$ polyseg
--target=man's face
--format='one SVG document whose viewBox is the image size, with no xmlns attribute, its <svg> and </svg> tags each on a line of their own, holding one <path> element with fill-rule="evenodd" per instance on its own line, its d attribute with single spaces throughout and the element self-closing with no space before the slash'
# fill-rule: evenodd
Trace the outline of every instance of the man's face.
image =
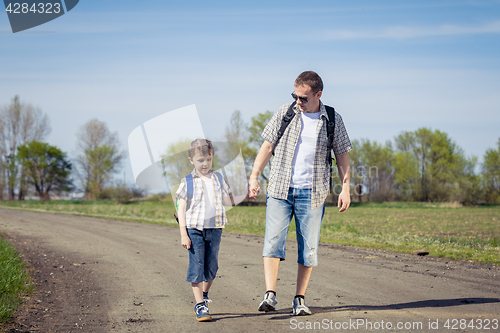
<svg viewBox="0 0 500 333">
<path fill-rule="evenodd" d="M 213 161 L 211 155 L 204 155 L 200 152 L 198 152 L 191 158 L 189 158 L 190 161 L 194 166 L 198 175 L 203 176 L 207 176 L 208 172 L 211 170 Z"/>
<path fill-rule="evenodd" d="M 310 86 L 305 84 L 306 85 L 295 86 L 294 89 L 295 95 L 298 97 L 303 97 L 307 98 L 307 103 L 305 103 L 299 98 L 296 99 L 296 103 L 298 106 L 301 112 L 308 112 L 312 113 L 319 112 L 319 101 L 322 94 L 322 91 L 315 93 L 312 90 Z"/>
</svg>

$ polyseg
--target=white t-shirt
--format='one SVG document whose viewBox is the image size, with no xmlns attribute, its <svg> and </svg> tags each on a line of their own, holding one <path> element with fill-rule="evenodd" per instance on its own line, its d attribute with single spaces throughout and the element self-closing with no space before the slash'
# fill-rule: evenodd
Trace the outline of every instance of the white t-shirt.
<svg viewBox="0 0 500 333">
<path fill-rule="evenodd" d="M 295 188 L 308 189 L 312 189 L 312 184 L 313 168 L 316 148 L 318 120 L 321 112 L 311 113 L 300 112 L 302 127 L 296 147 L 292 164 L 292 173 L 290 186 Z"/>
<path fill-rule="evenodd" d="M 206 179 L 202 178 L 203 182 L 203 188 L 205 204 L 205 215 L 204 228 L 215 228 L 215 191 L 213 181 L 212 179 Z"/>
</svg>

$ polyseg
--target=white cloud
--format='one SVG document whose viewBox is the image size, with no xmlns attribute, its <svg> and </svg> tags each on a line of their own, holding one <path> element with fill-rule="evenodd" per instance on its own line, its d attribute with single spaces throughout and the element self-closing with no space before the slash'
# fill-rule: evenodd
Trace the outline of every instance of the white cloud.
<svg viewBox="0 0 500 333">
<path fill-rule="evenodd" d="M 500 33 L 500 19 L 486 24 L 473 26 L 447 25 L 443 25 L 432 27 L 420 27 L 398 26 L 390 27 L 380 30 L 363 31 L 347 30 L 328 30 L 322 34 L 319 35 L 321 40 L 342 40 L 365 39 L 407 39 L 423 37 L 440 36 L 465 35 L 497 33 Z"/>
</svg>

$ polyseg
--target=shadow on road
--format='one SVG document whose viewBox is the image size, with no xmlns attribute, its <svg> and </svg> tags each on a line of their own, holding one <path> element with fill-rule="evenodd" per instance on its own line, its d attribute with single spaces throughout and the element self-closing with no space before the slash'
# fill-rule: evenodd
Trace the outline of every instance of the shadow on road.
<svg viewBox="0 0 500 333">
<path fill-rule="evenodd" d="M 355 305 L 343 306 L 321 307 L 310 307 L 313 314 L 326 313 L 342 311 L 390 310 L 424 308 L 461 306 L 469 304 L 477 304 L 500 303 L 500 298 L 464 298 L 462 299 L 440 299 L 430 300 L 384 305 L 379 305 L 375 306 L 371 305 Z M 260 316 L 270 316 L 270 320 L 285 320 L 294 317 L 292 313 L 292 308 L 287 308 L 278 311 L 263 313 L 226 313 L 216 314 L 212 320 L 215 321 L 228 319 L 245 318 Z"/>
</svg>

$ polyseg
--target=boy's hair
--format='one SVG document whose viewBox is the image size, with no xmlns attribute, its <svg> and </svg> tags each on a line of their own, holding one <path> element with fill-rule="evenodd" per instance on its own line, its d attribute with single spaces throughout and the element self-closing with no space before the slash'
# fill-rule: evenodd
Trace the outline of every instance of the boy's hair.
<svg viewBox="0 0 500 333">
<path fill-rule="evenodd" d="M 204 156 L 208 155 L 213 157 L 213 153 L 214 149 L 211 141 L 206 139 L 196 139 L 190 143 L 188 150 L 189 157 L 192 158 L 197 154 L 195 153 L 199 152 Z"/>
<path fill-rule="evenodd" d="M 295 82 L 295 86 L 308 85 L 309 85 L 314 93 L 316 93 L 320 91 L 323 91 L 323 82 L 320 76 L 316 73 L 312 71 L 304 71 L 306 72 L 302 72 L 296 79 Z"/>
</svg>

